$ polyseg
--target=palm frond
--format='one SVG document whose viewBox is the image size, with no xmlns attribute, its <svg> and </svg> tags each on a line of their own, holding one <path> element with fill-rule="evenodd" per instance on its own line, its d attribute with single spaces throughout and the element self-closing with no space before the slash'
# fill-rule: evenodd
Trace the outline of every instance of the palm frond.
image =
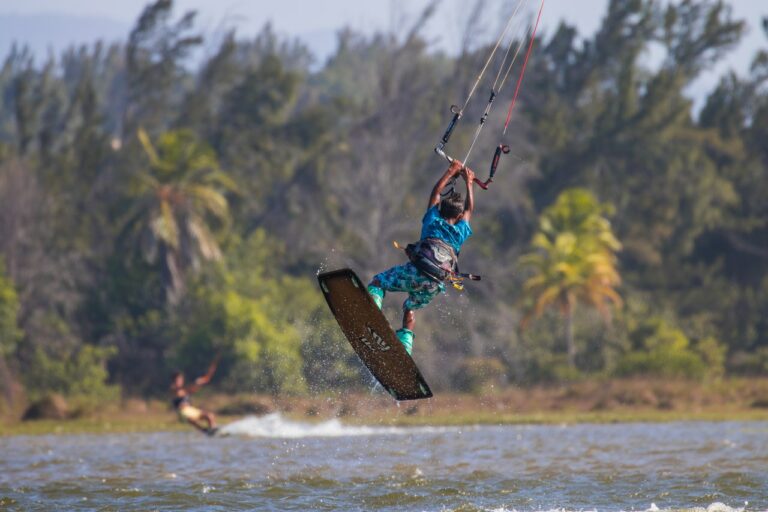
<svg viewBox="0 0 768 512">
<path fill-rule="evenodd" d="M 152 165 L 158 165 L 160 161 L 158 154 L 151 142 L 150 138 L 146 131 L 142 128 L 138 128 L 137 133 L 138 138 L 145 152 L 149 158 Z"/>
</svg>

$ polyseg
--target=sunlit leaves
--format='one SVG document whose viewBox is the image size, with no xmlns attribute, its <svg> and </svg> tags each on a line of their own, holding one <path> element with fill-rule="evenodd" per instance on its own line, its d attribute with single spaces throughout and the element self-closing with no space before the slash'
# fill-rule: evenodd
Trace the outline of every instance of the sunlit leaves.
<svg viewBox="0 0 768 512">
<path fill-rule="evenodd" d="M 570 324 L 575 306 L 580 303 L 596 308 L 607 320 L 610 316 L 610 305 L 620 305 L 622 301 L 615 289 L 621 282 L 616 266 L 616 253 L 622 247 L 611 231 L 609 220 L 602 215 L 610 209 L 597 201 L 590 192 L 580 189 L 571 189 L 562 193 L 554 203 L 542 213 L 539 232 L 535 235 L 532 244 L 534 251 L 521 258 L 521 263 L 533 273 L 524 283 L 524 296 L 529 300 L 528 313 L 523 321 L 523 327 L 533 318 L 541 316 L 548 307 L 558 308 Z M 567 338 L 571 365 L 575 354 L 569 328 Z"/>
</svg>

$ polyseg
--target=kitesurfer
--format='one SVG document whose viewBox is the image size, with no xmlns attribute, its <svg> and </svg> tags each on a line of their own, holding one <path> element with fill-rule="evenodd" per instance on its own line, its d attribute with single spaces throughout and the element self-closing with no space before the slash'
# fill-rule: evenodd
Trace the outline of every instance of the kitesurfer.
<svg viewBox="0 0 768 512">
<path fill-rule="evenodd" d="M 473 187 L 475 179 L 475 173 L 455 159 L 432 189 L 427 210 L 422 221 L 421 240 L 405 248 L 410 262 L 396 266 L 376 275 L 368 286 L 368 291 L 380 309 L 387 291 L 409 293 L 403 304 L 403 319 L 402 328 L 396 331 L 397 337 L 410 355 L 414 339 L 415 311 L 428 305 L 437 294 L 446 291 L 445 283 L 457 279 L 458 273 L 457 258 L 463 244 L 472 234 L 470 221 L 474 207 Z M 461 194 L 453 191 L 441 200 L 441 192 L 460 175 L 463 177 L 467 185 L 466 200 Z"/>
<path fill-rule="evenodd" d="M 206 434 L 211 435 L 215 434 L 217 430 L 215 417 L 212 412 L 203 410 L 192 406 L 190 400 L 190 395 L 198 391 L 204 385 L 208 384 L 211 380 L 216 370 L 218 363 L 218 355 L 211 363 L 206 373 L 202 376 L 195 379 L 192 384 L 185 385 L 185 379 L 184 374 L 180 371 L 175 371 L 172 375 L 172 380 L 170 389 L 172 396 L 172 404 L 180 419 L 187 422 Z"/>
</svg>

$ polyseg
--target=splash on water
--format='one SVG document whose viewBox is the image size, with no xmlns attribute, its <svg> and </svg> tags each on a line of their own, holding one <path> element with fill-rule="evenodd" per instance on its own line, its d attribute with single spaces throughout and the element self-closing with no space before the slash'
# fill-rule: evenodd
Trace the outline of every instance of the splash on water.
<svg viewBox="0 0 768 512">
<path fill-rule="evenodd" d="M 676 508 L 660 508 L 654 503 L 647 509 L 643 512 L 745 512 L 745 507 L 735 508 L 719 502 L 715 502 L 706 507 Z M 502 508 L 494 508 L 484 509 L 488 512 L 523 512 L 522 510 Z M 570 509 L 564 508 L 557 508 L 559 509 L 543 510 L 538 512 L 571 512 Z M 578 512 L 598 512 L 599 509 L 585 509 Z"/>
<path fill-rule="evenodd" d="M 399 435 L 417 433 L 440 433 L 456 429 L 446 427 L 378 427 L 345 425 L 336 419 L 317 423 L 298 422 L 285 419 L 279 412 L 260 417 L 249 416 L 229 424 L 221 428 L 220 434 L 250 437 L 283 438 L 290 439 L 312 437 L 337 437 L 360 436 L 389 435 Z"/>
<path fill-rule="evenodd" d="M 694 507 L 689 509 L 685 509 L 686 512 L 744 512 L 746 508 L 735 508 L 719 502 L 715 502 L 706 507 Z M 657 507 L 657 505 L 652 503 L 650 508 L 645 512 L 671 512 L 677 509 L 661 508 Z"/>
</svg>

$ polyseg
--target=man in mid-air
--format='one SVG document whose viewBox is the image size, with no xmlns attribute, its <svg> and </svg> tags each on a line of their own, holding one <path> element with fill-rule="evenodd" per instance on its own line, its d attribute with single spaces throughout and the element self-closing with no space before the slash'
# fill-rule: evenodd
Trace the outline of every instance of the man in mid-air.
<svg viewBox="0 0 768 512">
<path fill-rule="evenodd" d="M 172 375 L 172 380 L 170 389 L 172 396 L 172 403 L 180 419 L 187 422 L 208 435 L 214 435 L 217 431 L 215 416 L 212 412 L 199 409 L 191 405 L 190 399 L 190 395 L 198 391 L 204 385 L 208 384 L 212 378 L 216 370 L 218 362 L 218 355 L 211 363 L 205 375 L 195 379 L 192 384 L 185 385 L 185 377 L 181 371 L 175 371 Z"/>
<path fill-rule="evenodd" d="M 375 275 L 368 287 L 368 291 L 380 309 L 387 291 L 409 293 L 403 305 L 403 327 L 395 332 L 410 356 L 414 340 L 415 310 L 425 307 L 438 293 L 445 292 L 445 282 L 455 279 L 458 271 L 457 260 L 462 245 L 472 233 L 470 221 L 474 207 L 473 187 L 475 178 L 474 172 L 455 159 L 433 188 L 429 200 L 428 208 L 422 220 L 421 239 L 417 243 L 409 245 L 406 251 L 410 261 Z M 455 180 L 461 174 L 467 185 L 466 200 L 460 193 L 452 192 L 441 200 L 441 193 L 449 183 Z"/>
</svg>

